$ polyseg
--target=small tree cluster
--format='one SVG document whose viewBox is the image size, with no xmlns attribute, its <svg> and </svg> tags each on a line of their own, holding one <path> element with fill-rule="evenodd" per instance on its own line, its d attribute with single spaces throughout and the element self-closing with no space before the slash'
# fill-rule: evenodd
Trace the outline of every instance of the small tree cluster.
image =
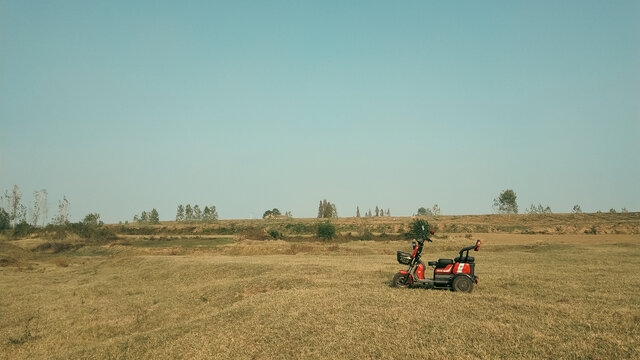
<svg viewBox="0 0 640 360">
<path fill-rule="evenodd" d="M 100 215 L 97 213 L 90 213 L 86 215 L 81 223 L 82 224 L 86 226 L 100 226 L 104 225 L 103 221 L 100 220 Z"/>
<path fill-rule="evenodd" d="M 431 208 L 426 208 L 422 207 L 418 208 L 416 215 L 419 216 L 439 216 L 441 213 L 441 211 L 438 204 L 433 204 L 435 205 Z"/>
<path fill-rule="evenodd" d="M 319 202 L 318 213 L 317 217 L 320 218 L 337 218 L 338 216 L 337 210 L 335 204 L 329 203 L 326 199 Z"/>
<path fill-rule="evenodd" d="M 281 216 L 281 213 L 279 209 L 275 208 L 271 210 L 266 210 L 263 214 L 263 219 L 274 217 Z"/>
<path fill-rule="evenodd" d="M 136 215 L 134 216 L 133 221 L 136 222 L 144 224 L 158 224 L 159 222 L 159 216 L 158 212 L 154 207 L 151 211 L 147 212 L 148 211 L 143 211 L 140 216 Z"/>
<path fill-rule="evenodd" d="M 7 189 L 2 197 L 2 201 L 8 215 L 10 225 L 13 229 L 19 223 L 26 222 L 26 215 L 27 211 L 25 206 L 21 204 L 22 194 L 19 190 L 18 186 L 14 185 L 11 194 Z"/>
<path fill-rule="evenodd" d="M 543 207 L 540 203 L 536 206 L 532 204 L 526 211 L 529 214 L 551 214 L 552 212 L 550 207 L 549 206 Z"/>
<path fill-rule="evenodd" d="M 573 206 L 572 213 L 577 214 L 583 213 L 582 212 L 580 205 L 577 204 Z"/>
<path fill-rule="evenodd" d="M 215 206 L 205 206 L 204 210 L 200 209 L 199 205 L 194 205 L 193 207 L 189 204 L 185 205 L 187 206 L 179 205 L 178 204 L 176 216 L 176 221 L 213 221 L 218 220 L 218 215 L 217 210 Z"/>
<path fill-rule="evenodd" d="M 21 203 L 22 195 L 17 185 L 14 185 L 11 192 L 5 191 L 4 195 L 0 197 L 1 201 L 0 207 L 4 208 L 4 211 L 11 227 L 15 229 L 15 226 L 22 223 L 29 224 L 33 226 L 45 226 L 48 220 L 47 190 L 43 189 L 38 191 L 34 191 L 34 196 L 33 207 L 28 209 L 25 205 Z M 51 220 L 53 224 L 63 225 L 69 222 L 69 202 L 65 195 L 59 203 L 59 212 L 57 216 Z"/>
</svg>

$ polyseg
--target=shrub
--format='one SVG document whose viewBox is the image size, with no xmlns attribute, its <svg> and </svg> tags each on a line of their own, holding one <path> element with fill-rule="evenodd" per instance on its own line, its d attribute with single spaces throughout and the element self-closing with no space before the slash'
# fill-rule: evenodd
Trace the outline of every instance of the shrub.
<svg viewBox="0 0 640 360">
<path fill-rule="evenodd" d="M 434 228 L 429 224 L 427 220 L 420 218 L 415 218 L 409 225 L 409 231 L 405 234 L 408 238 L 413 239 L 423 239 L 428 237 L 429 231 Z"/>
<path fill-rule="evenodd" d="M 336 228 L 334 225 L 327 221 L 328 222 L 322 222 L 318 224 L 317 229 L 317 236 L 326 240 L 332 240 L 335 236 L 336 232 Z"/>
<path fill-rule="evenodd" d="M 25 221 L 24 220 L 14 226 L 13 235 L 15 237 L 22 237 L 27 236 L 32 233 L 36 230 L 35 227 L 29 224 Z"/>
<path fill-rule="evenodd" d="M 296 223 L 290 223 L 285 225 L 285 228 L 293 233 L 298 234 L 313 234 L 314 230 L 316 230 L 312 224 Z"/>
<path fill-rule="evenodd" d="M 275 229 L 270 229 L 272 230 L 268 230 L 268 235 L 273 239 L 279 239 L 283 238 L 283 234 L 277 230 Z"/>
<path fill-rule="evenodd" d="M 372 240 L 373 238 L 373 234 L 370 228 L 371 227 L 366 224 L 363 224 L 360 229 L 359 234 L 359 238 L 362 240 Z"/>
<path fill-rule="evenodd" d="M 4 209 L 0 208 L 0 231 L 11 228 L 10 227 L 10 217 L 9 215 Z"/>
</svg>

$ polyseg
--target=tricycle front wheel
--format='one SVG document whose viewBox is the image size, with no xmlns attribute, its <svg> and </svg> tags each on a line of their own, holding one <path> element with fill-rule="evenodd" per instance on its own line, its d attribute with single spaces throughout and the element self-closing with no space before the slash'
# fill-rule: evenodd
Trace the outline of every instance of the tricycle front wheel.
<svg viewBox="0 0 640 360">
<path fill-rule="evenodd" d="M 409 275 L 398 272 L 394 276 L 391 283 L 391 286 L 395 287 L 404 288 L 408 288 L 410 284 Z"/>
</svg>

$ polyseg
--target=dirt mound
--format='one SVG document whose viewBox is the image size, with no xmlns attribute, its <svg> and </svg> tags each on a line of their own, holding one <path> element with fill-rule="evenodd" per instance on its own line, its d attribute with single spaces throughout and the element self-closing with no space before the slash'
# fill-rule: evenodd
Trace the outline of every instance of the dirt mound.
<svg viewBox="0 0 640 360">
<path fill-rule="evenodd" d="M 6 242 L 0 242 L 0 266 L 19 266 L 23 265 L 31 258 L 32 254 L 28 251 L 19 247 Z"/>
</svg>

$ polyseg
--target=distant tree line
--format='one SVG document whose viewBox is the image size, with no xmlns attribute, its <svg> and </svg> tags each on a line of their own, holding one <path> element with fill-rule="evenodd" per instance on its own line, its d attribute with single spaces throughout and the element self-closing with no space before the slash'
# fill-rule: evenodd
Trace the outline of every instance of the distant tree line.
<svg viewBox="0 0 640 360">
<path fill-rule="evenodd" d="M 375 211 L 375 216 L 378 217 L 387 216 L 391 216 L 390 209 L 388 208 L 385 213 L 385 211 L 382 207 L 376 206 Z M 370 208 L 364 215 L 366 217 L 370 217 L 374 216 L 374 214 Z M 356 217 L 361 217 L 359 206 L 357 206 L 356 213 Z"/>
<path fill-rule="evenodd" d="M 150 211 L 148 212 L 143 210 L 140 216 L 136 215 L 134 215 L 133 221 L 138 223 L 145 224 L 158 224 L 159 222 L 159 216 L 158 211 L 154 208 Z"/>
<path fill-rule="evenodd" d="M 197 204 L 192 207 L 189 203 L 185 206 L 180 204 L 177 208 L 176 221 L 211 221 L 218 220 L 218 214 L 216 206 L 205 206 L 203 211 Z"/>
<path fill-rule="evenodd" d="M 325 199 L 319 202 L 318 213 L 317 218 L 337 218 L 338 216 L 336 205 L 329 202 Z"/>
<path fill-rule="evenodd" d="M 551 208 L 549 206 L 543 207 L 540 203 L 536 206 L 532 204 L 531 205 L 526 211 L 529 214 L 552 214 Z"/>
</svg>

